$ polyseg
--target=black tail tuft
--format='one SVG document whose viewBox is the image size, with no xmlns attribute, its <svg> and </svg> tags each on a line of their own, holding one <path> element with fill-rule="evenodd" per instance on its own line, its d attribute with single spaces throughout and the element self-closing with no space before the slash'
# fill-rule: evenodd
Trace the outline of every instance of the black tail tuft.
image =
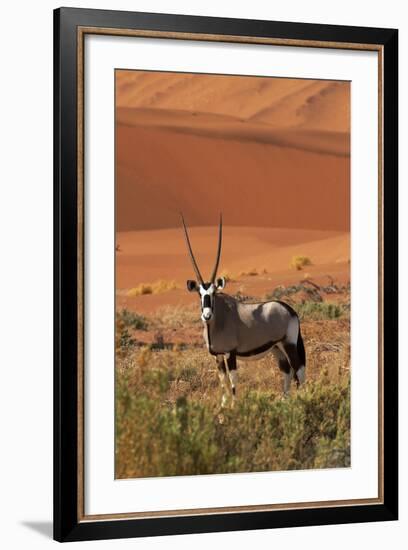
<svg viewBox="0 0 408 550">
<path fill-rule="evenodd" d="M 306 366 L 306 354 L 303 339 L 301 334 L 300 327 L 299 330 L 297 342 L 297 349 L 299 360 L 300 360 L 302 365 Z"/>
</svg>

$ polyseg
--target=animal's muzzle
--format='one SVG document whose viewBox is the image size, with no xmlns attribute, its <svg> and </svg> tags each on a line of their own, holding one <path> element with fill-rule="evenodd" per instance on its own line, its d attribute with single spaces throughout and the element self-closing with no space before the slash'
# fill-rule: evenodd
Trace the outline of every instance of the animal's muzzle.
<svg viewBox="0 0 408 550">
<path fill-rule="evenodd" d="M 211 303 L 211 299 L 209 295 L 204 295 L 202 305 L 202 320 L 204 321 L 208 321 L 211 319 L 212 315 Z"/>
<path fill-rule="evenodd" d="M 209 321 L 212 317 L 212 313 L 211 309 L 207 308 L 204 308 L 202 314 L 202 319 L 205 321 Z"/>
<path fill-rule="evenodd" d="M 203 321 L 207 321 L 211 320 L 213 314 L 211 306 L 211 299 L 209 295 L 204 295 L 202 302 L 202 315 L 201 317 Z"/>
</svg>

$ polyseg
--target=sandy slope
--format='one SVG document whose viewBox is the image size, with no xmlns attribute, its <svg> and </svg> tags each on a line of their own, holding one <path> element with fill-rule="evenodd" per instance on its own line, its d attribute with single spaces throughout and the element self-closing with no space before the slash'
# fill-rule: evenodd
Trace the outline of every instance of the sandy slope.
<svg viewBox="0 0 408 550">
<path fill-rule="evenodd" d="M 316 280 L 324 280 L 327 285 L 329 275 L 342 282 L 349 280 L 349 234 L 340 232 L 285 229 L 233 227 L 227 226 L 224 229 L 224 243 L 220 268 L 220 273 L 227 271 L 235 281 L 228 285 L 228 292 L 236 292 L 241 286 L 248 293 L 260 296 L 280 284 L 296 283 L 306 272 Z M 141 311 L 149 311 L 166 304 L 188 303 L 194 300 L 185 290 L 185 280 L 196 277 L 187 254 L 182 229 L 178 229 L 124 232 L 117 235 L 117 242 L 121 249 L 116 255 L 116 283 L 118 291 L 118 307 L 126 306 Z M 217 227 L 196 227 L 191 230 L 192 245 L 203 277 L 207 278 L 212 270 L 215 255 Z M 126 291 L 142 282 L 151 283 L 161 279 L 175 281 L 181 290 L 173 290 L 157 295 L 148 295 L 129 299 L 126 295 Z M 314 264 L 300 273 L 290 267 L 292 257 L 299 254 L 309 256 Z M 254 268 L 261 273 L 265 268 L 267 273 L 256 276 L 246 276 L 241 273 L 248 272 Z"/>
<path fill-rule="evenodd" d="M 306 255 L 311 257 L 315 266 L 349 260 L 349 234 L 327 231 L 323 231 L 224 226 L 223 245 L 220 269 L 235 273 L 256 268 L 260 270 L 265 268 L 270 272 L 288 271 L 292 255 Z M 148 231 L 121 232 L 116 235 L 120 250 L 117 254 L 117 288 L 127 288 L 142 282 L 150 282 L 160 279 L 174 279 L 184 283 L 186 278 L 194 276 L 184 240 L 183 230 L 180 228 Z M 218 228 L 214 227 L 195 227 L 190 229 L 190 239 L 203 276 L 208 276 L 212 269 L 216 251 Z"/>
<path fill-rule="evenodd" d="M 255 140 L 232 139 L 219 135 L 217 139 L 195 132 L 182 133 L 159 127 L 117 124 L 116 139 L 117 152 L 116 191 L 117 231 L 174 227 L 178 225 L 178 214 L 181 209 L 192 225 L 211 225 L 221 210 L 228 225 L 288 227 L 341 230 L 349 230 L 349 157 L 302 150 L 302 143 L 297 149 L 282 142 L 266 143 Z M 322 139 L 316 138 L 320 145 L 329 140 L 328 136 Z M 291 134 L 300 143 L 304 136 Z"/>
<path fill-rule="evenodd" d="M 274 128 L 260 120 L 245 120 L 230 116 L 178 110 L 133 109 L 129 108 L 118 108 L 116 112 L 116 119 L 118 126 L 159 128 L 173 132 L 216 139 L 252 142 L 252 143 L 269 144 L 281 147 L 289 147 L 303 151 L 340 156 L 349 156 L 349 134 L 345 132 L 329 131 L 319 129 L 297 128 Z"/>
</svg>

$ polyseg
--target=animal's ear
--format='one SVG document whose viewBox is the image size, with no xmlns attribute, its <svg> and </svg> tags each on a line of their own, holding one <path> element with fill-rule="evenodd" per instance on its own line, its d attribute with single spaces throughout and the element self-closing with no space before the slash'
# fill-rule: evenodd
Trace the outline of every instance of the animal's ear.
<svg viewBox="0 0 408 550">
<path fill-rule="evenodd" d="M 226 285 L 226 281 L 224 277 L 219 277 L 221 278 L 217 278 L 216 283 L 216 287 L 219 291 L 220 290 L 224 289 Z"/>
<path fill-rule="evenodd" d="M 189 292 L 191 292 L 197 290 L 198 288 L 197 284 L 195 280 L 187 280 L 187 288 Z"/>
</svg>

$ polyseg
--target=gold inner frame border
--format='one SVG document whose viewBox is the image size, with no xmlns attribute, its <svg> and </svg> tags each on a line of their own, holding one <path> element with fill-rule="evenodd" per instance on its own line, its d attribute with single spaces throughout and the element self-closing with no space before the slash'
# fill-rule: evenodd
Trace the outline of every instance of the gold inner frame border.
<svg viewBox="0 0 408 550">
<path fill-rule="evenodd" d="M 383 344 L 383 254 L 384 243 L 383 216 L 384 211 L 383 204 L 383 46 L 378 44 L 363 44 L 342 42 L 242 36 L 147 30 L 125 29 L 102 27 L 88 27 L 78 26 L 77 31 L 77 219 L 77 250 L 78 254 L 77 271 L 78 302 L 77 306 L 78 338 L 77 372 L 78 380 L 77 403 L 78 432 L 77 453 L 78 476 L 77 481 L 77 505 L 79 522 L 152 518 L 163 517 L 206 515 L 268 511 L 382 504 L 384 492 L 383 435 L 384 430 L 383 387 L 384 367 Z M 256 44 L 333 49 L 376 51 L 378 55 L 378 259 L 378 408 L 378 497 L 374 498 L 256 505 L 186 509 L 90 515 L 85 513 L 84 442 L 84 282 L 84 100 L 84 46 L 85 36 L 93 34 L 119 36 L 219 42 L 249 44 Z"/>
</svg>

